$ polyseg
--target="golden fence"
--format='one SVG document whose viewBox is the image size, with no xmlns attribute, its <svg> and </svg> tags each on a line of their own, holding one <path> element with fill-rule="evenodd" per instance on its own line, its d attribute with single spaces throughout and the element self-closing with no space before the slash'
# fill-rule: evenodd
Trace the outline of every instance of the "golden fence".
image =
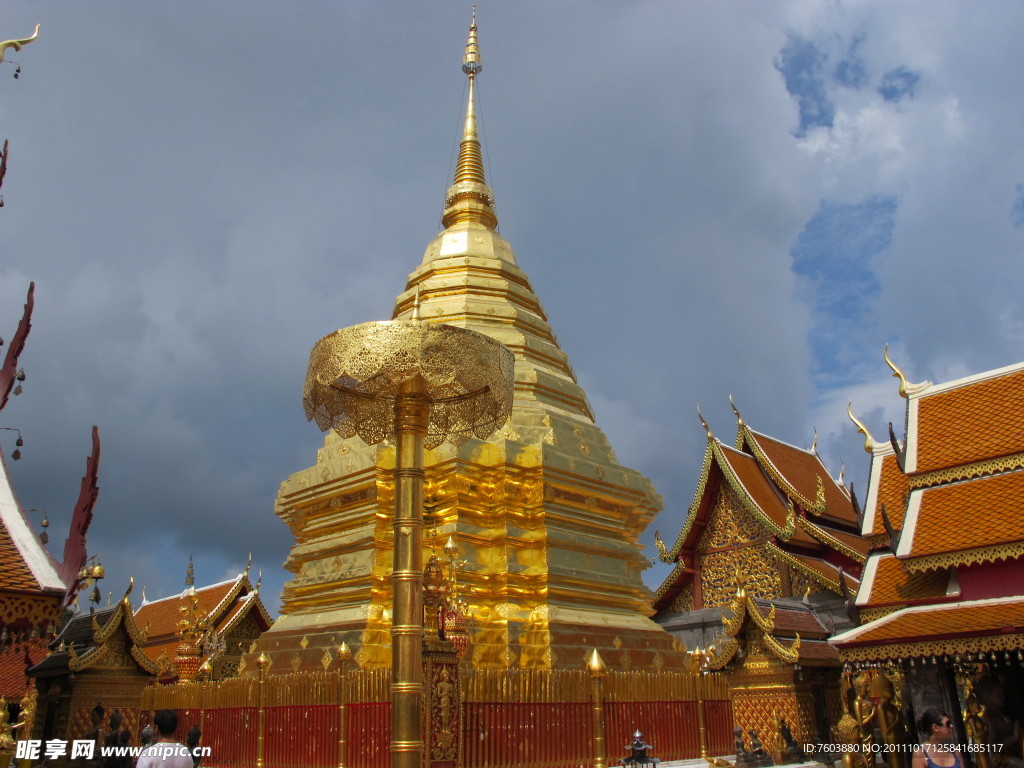
<svg viewBox="0 0 1024 768">
<path fill-rule="evenodd" d="M 479 669 L 463 668 L 460 672 L 463 711 L 462 755 L 465 768 L 569 768 L 617 764 L 635 730 L 641 730 L 661 760 L 674 760 L 730 753 L 732 741 L 731 705 L 727 680 L 719 673 L 699 675 L 673 671 L 611 671 L 596 679 L 587 670 Z M 349 768 L 385 768 L 389 763 L 391 669 L 354 669 L 307 673 L 150 687 L 144 690 L 140 720 L 147 723 L 157 709 L 173 709 L 179 713 L 179 739 L 196 723 L 212 753 L 202 763 L 210 768 L 314 768 L 343 765 Z"/>
</svg>

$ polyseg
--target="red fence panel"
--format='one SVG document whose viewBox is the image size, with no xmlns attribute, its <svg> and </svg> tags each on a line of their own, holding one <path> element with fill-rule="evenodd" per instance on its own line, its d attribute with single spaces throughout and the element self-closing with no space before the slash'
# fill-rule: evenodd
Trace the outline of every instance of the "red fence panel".
<svg viewBox="0 0 1024 768">
<path fill-rule="evenodd" d="M 391 702 L 374 702 L 369 703 L 350 704 L 346 705 L 346 757 L 345 764 L 350 768 L 390 768 Z"/>
<path fill-rule="evenodd" d="M 604 704 L 608 758 L 611 766 L 627 755 L 625 748 L 632 740 L 634 731 L 639 730 L 644 734 L 645 741 L 653 747 L 652 754 L 662 760 L 680 760 L 697 758 L 700 754 L 699 731 L 696 702 L 674 701 L 658 701 L 654 702 L 608 702 Z"/>
<path fill-rule="evenodd" d="M 257 749 L 258 707 L 210 709 L 204 713 L 202 745 L 210 748 L 210 755 L 202 759 L 202 765 L 207 768 L 251 768 L 256 765 Z"/>
<path fill-rule="evenodd" d="M 734 724 L 732 702 L 725 700 L 708 700 L 704 702 L 709 754 L 713 756 L 729 755 L 735 753 L 733 729 Z"/>
<path fill-rule="evenodd" d="M 469 702 L 464 705 L 464 765 L 468 768 L 505 768 L 528 765 L 550 768 L 576 768 L 581 765 L 591 765 L 593 758 L 592 710 L 590 703 L 523 703 Z"/>
<path fill-rule="evenodd" d="M 269 707 L 266 711 L 265 734 L 265 763 L 268 768 L 329 768 L 338 764 L 338 727 L 339 711 L 337 705 L 295 705 Z"/>
</svg>

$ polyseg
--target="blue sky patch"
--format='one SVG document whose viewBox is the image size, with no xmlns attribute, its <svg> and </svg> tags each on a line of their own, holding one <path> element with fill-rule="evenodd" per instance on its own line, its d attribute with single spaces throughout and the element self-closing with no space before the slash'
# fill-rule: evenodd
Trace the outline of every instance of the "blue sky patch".
<svg viewBox="0 0 1024 768">
<path fill-rule="evenodd" d="M 833 104 L 826 95 L 824 68 L 827 56 L 809 40 L 791 34 L 775 62 L 776 69 L 783 75 L 787 90 L 796 100 L 799 108 L 800 121 L 798 130 L 793 134 L 799 138 L 804 137 L 809 129 L 817 126 L 832 127 L 835 109 Z"/>
<path fill-rule="evenodd" d="M 873 196 L 859 203 L 851 204 L 822 201 L 818 210 L 798 237 L 791 250 L 794 272 L 801 277 L 802 290 L 814 313 L 815 320 L 810 339 L 818 386 L 823 389 L 844 384 L 855 378 L 860 364 L 877 356 L 877 350 L 868 350 L 865 342 L 870 330 L 869 308 L 880 293 L 880 284 L 872 265 L 873 258 L 886 249 L 891 241 L 898 201 L 895 197 Z"/>
<path fill-rule="evenodd" d="M 834 72 L 834 78 L 839 84 L 852 89 L 860 89 L 867 85 L 869 80 L 865 61 L 860 52 L 861 46 L 864 40 L 864 35 L 859 35 L 852 41 L 845 56 L 837 65 Z"/>
<path fill-rule="evenodd" d="M 1024 184 L 1016 184 L 1016 194 L 1011 211 L 1011 217 L 1013 225 L 1019 228 L 1024 226 Z"/>
<path fill-rule="evenodd" d="M 888 102 L 898 102 L 905 98 L 912 98 L 916 87 L 920 79 L 919 75 L 901 66 L 884 74 L 878 90 L 879 94 Z"/>
</svg>

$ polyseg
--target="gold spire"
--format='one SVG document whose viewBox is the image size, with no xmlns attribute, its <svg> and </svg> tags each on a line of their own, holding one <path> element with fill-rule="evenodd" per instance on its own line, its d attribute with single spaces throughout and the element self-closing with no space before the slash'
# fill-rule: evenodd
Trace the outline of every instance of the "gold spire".
<svg viewBox="0 0 1024 768">
<path fill-rule="evenodd" d="M 468 35 L 462 69 L 468 78 L 468 94 L 465 120 L 453 185 L 447 191 L 441 225 L 447 228 L 458 222 L 473 222 L 481 224 L 490 229 L 497 228 L 497 219 L 494 209 L 493 193 L 486 183 L 482 155 L 477 130 L 475 87 L 475 78 L 483 70 L 477 40 L 477 30 L 474 5 L 473 16 Z"/>
</svg>

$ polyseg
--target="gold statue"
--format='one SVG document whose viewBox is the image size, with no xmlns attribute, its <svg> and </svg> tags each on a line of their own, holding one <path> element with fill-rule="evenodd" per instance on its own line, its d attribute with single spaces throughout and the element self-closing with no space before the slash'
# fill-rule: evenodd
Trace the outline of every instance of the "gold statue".
<svg viewBox="0 0 1024 768">
<path fill-rule="evenodd" d="M 982 745 L 989 745 L 988 728 L 981 713 L 982 705 L 974 691 L 972 686 L 966 700 L 966 708 L 963 714 L 967 735 L 973 744 Z M 977 768 L 992 768 L 992 761 L 990 755 L 987 751 L 980 751 L 972 754 Z"/>
<path fill-rule="evenodd" d="M 856 696 L 853 702 L 853 716 L 856 727 L 857 741 L 861 746 L 861 754 L 867 763 L 867 756 L 874 754 L 873 750 L 874 742 L 873 726 L 877 716 L 875 708 L 871 701 L 870 687 L 871 679 L 869 672 L 863 670 L 856 680 Z"/>
<path fill-rule="evenodd" d="M 836 743 L 843 745 L 864 744 L 863 734 L 866 726 L 868 734 L 871 734 L 870 722 L 873 716 L 873 711 L 865 711 L 865 707 L 870 708 L 870 702 L 861 693 L 861 684 L 866 674 L 865 672 L 858 678 L 855 690 L 852 672 L 844 672 L 840 680 L 842 709 L 842 715 L 834 727 Z M 843 768 L 870 768 L 871 764 L 863 749 L 851 749 L 842 751 L 841 762 Z M 863 693 L 866 694 L 866 683 L 863 684 Z M 863 716 L 867 716 L 867 721 L 862 722 Z"/>
<path fill-rule="evenodd" d="M 891 749 L 885 753 L 885 758 L 888 768 L 905 768 L 905 753 L 901 751 L 900 745 L 907 743 L 908 734 L 899 708 L 895 702 L 895 691 L 892 681 L 880 670 L 875 673 L 872 689 L 872 696 L 878 700 L 876 712 L 877 722 L 884 744 Z"/>
</svg>

